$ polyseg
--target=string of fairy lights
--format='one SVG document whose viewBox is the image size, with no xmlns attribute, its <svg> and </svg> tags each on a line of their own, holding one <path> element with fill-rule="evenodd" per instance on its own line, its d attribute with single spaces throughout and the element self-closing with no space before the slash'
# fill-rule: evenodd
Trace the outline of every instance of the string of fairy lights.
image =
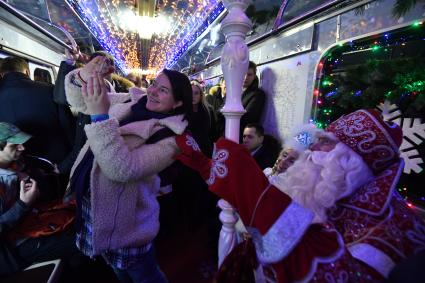
<svg viewBox="0 0 425 283">
<path fill-rule="evenodd" d="M 171 1 L 165 0 L 163 3 L 158 5 L 159 16 L 167 10 L 167 6 L 173 7 L 171 18 L 175 19 L 169 33 L 162 36 L 156 36 L 154 37 L 149 60 L 149 67 L 158 70 L 165 66 L 169 68 L 175 63 L 202 33 L 218 16 L 224 9 L 223 4 L 217 0 L 212 0 L 208 1 L 202 0 L 186 1 L 187 7 L 178 7 L 177 1 Z"/>
<path fill-rule="evenodd" d="M 68 5 L 78 14 L 86 26 L 99 42 L 102 47 L 116 59 L 116 65 L 123 71 L 130 69 L 140 68 L 137 50 L 138 51 L 137 34 L 131 31 L 127 31 L 121 28 L 117 24 L 117 20 L 115 17 L 123 7 L 134 11 L 134 1 L 124 0 L 125 1 L 115 0 L 110 1 L 105 0 L 85 1 L 69 0 L 65 0 Z"/>
<path fill-rule="evenodd" d="M 184 1 L 162 0 L 157 3 L 155 18 L 167 19 L 168 25 L 164 31 L 153 33 L 149 52 L 148 69 L 155 72 L 166 66 L 171 67 L 208 27 L 225 9 L 220 0 L 198 0 Z M 105 50 L 115 57 L 117 66 L 124 72 L 131 69 L 140 69 L 140 37 L 140 33 L 133 28 L 129 29 L 122 25 L 123 18 L 129 15 L 136 16 L 136 0 L 93 0 L 89 1 L 71 0 L 64 0 L 83 21 L 86 26 Z M 145 30 L 155 27 L 146 26 Z"/>
<path fill-rule="evenodd" d="M 198 28 L 191 33 L 187 34 L 174 49 L 172 54 L 167 61 L 166 66 L 168 68 L 172 67 L 184 54 L 189 48 L 207 29 L 220 15 L 220 14 L 224 12 L 225 8 L 223 3 L 219 2 L 211 13 L 209 13 L 206 19 L 201 23 L 197 23 Z"/>
</svg>

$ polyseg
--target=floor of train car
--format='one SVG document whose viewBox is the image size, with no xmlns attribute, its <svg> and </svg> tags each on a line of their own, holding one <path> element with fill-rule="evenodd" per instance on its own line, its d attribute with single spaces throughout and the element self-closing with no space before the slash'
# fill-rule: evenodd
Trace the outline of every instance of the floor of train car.
<svg viewBox="0 0 425 283">
<path fill-rule="evenodd" d="M 166 275 L 169 283 L 211 283 L 216 270 L 217 262 L 217 255 L 218 220 L 204 221 L 196 227 L 192 227 L 195 220 L 187 218 L 187 213 L 171 211 L 160 219 L 161 229 L 155 243 L 156 254 L 158 262 L 162 270 Z M 59 283 L 83 282 L 94 283 L 119 283 L 111 269 L 100 259 L 85 265 L 78 270 L 78 274 L 71 275 L 64 273 Z"/>
</svg>

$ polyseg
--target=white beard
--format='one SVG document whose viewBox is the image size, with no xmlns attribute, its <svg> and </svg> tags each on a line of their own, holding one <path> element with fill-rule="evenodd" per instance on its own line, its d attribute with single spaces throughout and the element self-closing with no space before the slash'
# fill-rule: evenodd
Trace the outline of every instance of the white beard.
<svg viewBox="0 0 425 283">
<path fill-rule="evenodd" d="M 351 194 L 357 189 L 368 182 L 373 179 L 373 174 L 361 157 L 340 141 L 333 150 L 329 152 L 317 151 L 307 151 L 285 172 L 269 180 L 274 185 L 282 191 L 289 195 L 293 200 L 314 212 L 315 216 L 313 220 L 314 223 L 322 223 L 327 221 L 327 209 L 332 207 L 339 200 Z"/>
</svg>

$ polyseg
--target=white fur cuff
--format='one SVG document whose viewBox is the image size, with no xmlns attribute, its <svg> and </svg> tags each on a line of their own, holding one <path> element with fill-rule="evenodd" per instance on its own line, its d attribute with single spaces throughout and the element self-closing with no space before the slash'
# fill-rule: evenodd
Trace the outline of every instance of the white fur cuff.
<svg viewBox="0 0 425 283">
<path fill-rule="evenodd" d="M 349 250 L 353 257 L 365 263 L 373 268 L 386 278 L 387 278 L 391 270 L 395 265 L 392 259 L 386 254 L 382 251 L 369 244 L 359 243 L 348 247 L 348 251 Z"/>
<path fill-rule="evenodd" d="M 314 214 L 309 210 L 292 201 L 290 204 L 264 236 L 255 228 L 251 227 L 247 228 L 253 239 L 256 248 L 257 256 L 260 262 L 268 264 L 278 262 L 288 255 L 298 243 L 311 223 L 314 216 Z"/>
</svg>

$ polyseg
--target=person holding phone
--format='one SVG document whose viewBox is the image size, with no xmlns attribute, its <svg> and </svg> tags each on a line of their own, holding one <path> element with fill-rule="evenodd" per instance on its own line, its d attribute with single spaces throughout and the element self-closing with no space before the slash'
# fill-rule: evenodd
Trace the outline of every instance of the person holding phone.
<svg viewBox="0 0 425 283">
<path fill-rule="evenodd" d="M 160 187 L 170 185 L 175 174 L 173 156 L 179 152 L 174 136 L 184 132 L 188 124 L 192 107 L 192 91 L 190 82 L 186 75 L 176 71 L 165 69 L 160 72 L 147 90 L 147 96 L 109 93 L 103 79 L 113 70 L 106 57 L 98 56 L 85 66 L 68 74 L 64 83 L 68 102 L 79 111 L 91 116 L 91 123 L 85 126 L 87 142 L 82 149 L 71 172 L 71 179 L 67 197 L 75 197 L 77 204 L 77 247 L 86 255 L 92 257 L 101 255 L 114 270 L 121 282 L 167 282 L 166 278 L 157 265 L 152 244 L 159 230 L 159 205 L 157 199 Z"/>
<path fill-rule="evenodd" d="M 61 258 L 69 260 L 79 256 L 79 252 L 73 244 L 75 235 L 69 228 L 74 216 L 72 205 L 65 205 L 66 209 L 61 211 L 59 202 L 55 202 L 56 213 L 46 215 L 41 212 L 53 207 L 53 202 L 40 204 L 39 200 L 40 192 L 37 182 L 31 178 L 23 171 L 22 156 L 25 149 L 24 144 L 32 137 L 13 125 L 5 122 L 0 122 L 0 244 L 0 275 L 17 271 L 33 263 Z"/>
</svg>

